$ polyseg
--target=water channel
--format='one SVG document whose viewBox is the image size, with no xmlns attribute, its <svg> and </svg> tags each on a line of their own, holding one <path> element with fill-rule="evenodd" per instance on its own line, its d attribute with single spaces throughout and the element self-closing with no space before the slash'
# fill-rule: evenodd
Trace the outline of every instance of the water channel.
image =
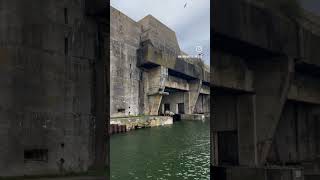
<svg viewBox="0 0 320 180">
<path fill-rule="evenodd" d="M 209 120 L 205 121 L 184 121 L 176 122 L 172 125 L 137 130 L 121 134 L 112 135 L 110 138 L 110 148 L 111 152 L 110 156 L 111 168 L 110 166 L 111 180 L 149 180 L 208 180 L 210 175 L 209 174 L 210 155 Z"/>
</svg>

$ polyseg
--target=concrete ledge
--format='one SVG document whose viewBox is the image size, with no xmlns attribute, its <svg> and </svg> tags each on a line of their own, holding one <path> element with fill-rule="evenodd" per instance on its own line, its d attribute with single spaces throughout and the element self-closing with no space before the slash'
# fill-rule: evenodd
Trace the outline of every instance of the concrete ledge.
<svg viewBox="0 0 320 180">
<path fill-rule="evenodd" d="M 169 125 L 173 124 L 173 118 L 170 116 L 134 116 L 132 117 L 123 117 L 111 118 L 110 123 L 110 124 L 125 125 L 127 130 L 128 131 L 141 128 L 146 128 L 160 126 Z"/>
<path fill-rule="evenodd" d="M 143 66 L 145 67 L 149 66 L 152 67 L 159 66 L 163 66 L 174 71 L 174 72 L 179 73 L 180 76 L 185 76 L 185 78 L 194 79 L 198 79 L 202 80 L 206 82 L 210 82 L 210 72 L 208 72 L 202 64 L 192 64 L 181 58 L 179 58 L 174 56 L 170 56 L 169 55 L 168 60 L 162 57 L 166 55 L 161 53 L 163 52 L 162 51 L 154 47 L 150 41 L 146 41 L 142 43 L 138 51 L 138 62 L 139 66 Z"/>
<path fill-rule="evenodd" d="M 242 0 L 229 0 L 225 1 L 213 1 L 214 7 L 215 7 L 214 12 L 213 26 L 214 35 L 223 35 L 255 46 L 269 51 L 287 54 L 293 56 L 297 56 L 298 51 L 297 47 L 298 41 L 298 29 L 296 24 L 288 19 L 278 14 L 273 13 L 265 8 L 257 6 Z M 243 51 L 247 52 L 249 51 L 245 50 Z"/>
<path fill-rule="evenodd" d="M 33 179 L 36 180 L 107 180 L 107 177 L 64 177 L 64 178 L 62 177 L 60 178 L 47 178 Z"/>
<path fill-rule="evenodd" d="M 181 120 L 197 120 L 199 121 L 204 120 L 209 117 L 204 114 L 181 114 Z"/>
<path fill-rule="evenodd" d="M 260 167 L 229 167 L 217 166 L 213 166 L 211 167 L 213 179 L 216 180 L 230 180 L 228 179 L 237 180 L 303 180 L 304 178 L 303 172 L 301 168 L 297 168 L 293 167 L 292 168 L 274 167 L 258 168 Z"/>
<path fill-rule="evenodd" d="M 64 177 L 8 177 L 4 178 L 0 177 L 0 180 L 107 180 L 107 177 L 105 176 L 68 176 Z"/>
</svg>

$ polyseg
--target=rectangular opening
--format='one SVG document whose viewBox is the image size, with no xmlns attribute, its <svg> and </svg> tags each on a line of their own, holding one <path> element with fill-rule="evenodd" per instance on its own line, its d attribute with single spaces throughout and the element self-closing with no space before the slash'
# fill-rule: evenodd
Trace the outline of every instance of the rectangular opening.
<svg viewBox="0 0 320 180">
<path fill-rule="evenodd" d="M 68 24 L 68 9 L 66 8 L 64 8 L 64 18 L 65 24 Z"/>
<path fill-rule="evenodd" d="M 42 161 L 47 162 L 48 160 L 48 149 L 31 149 L 29 150 L 24 150 L 24 161 Z"/>
<path fill-rule="evenodd" d="M 178 114 L 184 114 L 185 113 L 184 108 L 184 103 L 178 103 Z"/>
<path fill-rule="evenodd" d="M 170 111 L 170 104 L 166 103 L 164 105 L 164 111 Z"/>
<path fill-rule="evenodd" d="M 121 113 L 125 113 L 125 109 L 118 109 L 118 112 Z"/>
<path fill-rule="evenodd" d="M 226 131 L 222 132 L 218 132 L 218 144 L 219 164 L 222 165 L 238 165 L 238 144 L 237 131 Z"/>
</svg>

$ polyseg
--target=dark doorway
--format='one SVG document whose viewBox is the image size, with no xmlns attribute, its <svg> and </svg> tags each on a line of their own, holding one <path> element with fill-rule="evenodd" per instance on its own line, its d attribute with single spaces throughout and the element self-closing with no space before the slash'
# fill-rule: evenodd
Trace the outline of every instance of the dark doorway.
<svg viewBox="0 0 320 180">
<path fill-rule="evenodd" d="M 164 104 L 164 113 L 166 111 L 170 111 L 170 104 Z"/>
<path fill-rule="evenodd" d="M 238 131 L 225 131 L 223 132 L 219 132 L 218 135 L 218 152 L 220 156 L 219 157 L 219 164 L 222 165 L 238 165 L 238 142 L 237 137 L 238 139 L 237 132 Z"/>
<path fill-rule="evenodd" d="M 184 114 L 185 113 L 184 108 L 184 103 L 178 103 L 178 114 Z"/>
</svg>

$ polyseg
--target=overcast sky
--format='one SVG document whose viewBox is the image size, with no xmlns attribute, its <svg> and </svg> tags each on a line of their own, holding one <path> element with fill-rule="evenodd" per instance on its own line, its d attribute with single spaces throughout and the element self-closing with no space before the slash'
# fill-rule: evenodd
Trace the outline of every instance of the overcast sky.
<svg viewBox="0 0 320 180">
<path fill-rule="evenodd" d="M 125 14 L 134 20 L 138 21 L 147 15 L 150 14 L 165 24 L 170 28 L 175 31 L 177 36 L 180 47 L 180 49 L 190 55 L 196 55 L 198 54 L 195 49 L 198 46 L 202 46 L 203 50 L 203 58 L 206 64 L 210 65 L 210 0 L 111 0 L 111 5 Z"/>
<path fill-rule="evenodd" d="M 318 15 L 320 15 L 320 0 L 300 0 L 300 1 L 305 9 L 306 9 Z"/>
</svg>

